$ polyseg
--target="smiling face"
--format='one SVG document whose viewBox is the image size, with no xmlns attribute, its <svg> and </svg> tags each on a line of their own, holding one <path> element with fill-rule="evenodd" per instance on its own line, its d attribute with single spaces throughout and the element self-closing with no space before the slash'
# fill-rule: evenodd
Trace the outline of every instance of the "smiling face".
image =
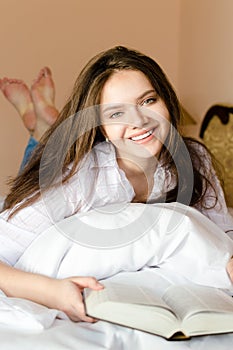
<svg viewBox="0 0 233 350">
<path fill-rule="evenodd" d="M 120 70 L 112 74 L 105 84 L 102 91 L 100 100 L 101 108 L 101 118 L 102 130 L 105 136 L 115 145 L 118 155 L 123 156 L 131 154 L 137 155 L 141 157 L 149 157 L 154 156 L 159 157 L 162 147 L 168 133 L 170 124 L 170 116 L 165 104 L 156 92 L 147 77 L 141 71 L 131 70 Z"/>
</svg>

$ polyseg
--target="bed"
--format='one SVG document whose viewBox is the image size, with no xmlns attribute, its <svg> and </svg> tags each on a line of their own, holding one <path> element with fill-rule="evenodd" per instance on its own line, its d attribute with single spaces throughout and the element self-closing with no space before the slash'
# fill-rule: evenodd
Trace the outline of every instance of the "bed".
<svg viewBox="0 0 233 350">
<path fill-rule="evenodd" d="M 0 326 L 0 330 L 1 348 L 5 350 L 75 350 L 79 349 L 96 350 L 104 349 L 117 350 L 126 350 L 130 349 L 139 350 L 175 350 L 188 350 L 192 349 L 199 350 L 203 349 L 220 350 L 228 350 L 232 347 L 233 339 L 233 334 L 214 335 L 197 337 L 184 341 L 168 341 L 158 336 L 100 321 L 94 324 L 80 323 L 74 323 L 68 320 L 62 320 L 56 319 L 48 329 L 30 329 L 30 325 L 26 326 L 22 329 L 18 327 Z"/>
<path fill-rule="evenodd" d="M 9 329 L 1 327 L 1 347 L 5 350 L 75 350 L 79 349 L 96 350 L 104 349 L 119 350 L 126 350 L 130 349 L 139 350 L 153 350 L 157 349 L 162 350 L 188 350 L 193 349 L 200 350 L 204 349 L 219 350 L 228 350 L 232 347 L 233 338 L 232 334 L 228 334 L 215 336 L 209 336 L 194 338 L 187 341 L 171 342 L 167 341 L 162 338 L 127 328 L 118 326 L 100 321 L 94 325 L 82 324 L 75 324 L 68 321 L 62 321 L 56 320 L 51 328 L 41 331 L 30 332 L 25 330 Z"/>
<path fill-rule="evenodd" d="M 196 210 L 177 203 L 149 205 L 132 203 L 125 205 L 115 205 L 86 213 L 78 214 L 61 222 L 47 230 L 32 243 L 15 265 L 27 271 L 36 272 L 60 278 L 70 275 L 78 275 L 86 273 L 85 269 L 101 280 L 108 278 L 121 278 L 128 280 L 137 273 L 137 280 L 143 281 L 143 285 L 153 283 L 153 274 L 159 275 L 168 284 L 185 282 L 205 284 L 226 289 L 231 292 L 231 283 L 224 267 L 233 253 L 233 241 L 226 236 L 219 228 Z M 233 334 L 217 335 L 197 337 L 182 341 L 168 341 L 158 336 L 105 322 L 100 320 L 94 324 L 72 322 L 62 313 L 56 310 L 52 310 L 23 299 L 7 298 L 3 292 L 0 298 L 0 330 L 1 348 L 5 350 L 27 350 L 32 349 L 55 350 L 100 349 L 123 350 L 129 349 L 140 350 L 145 349 L 174 350 L 197 349 L 228 350 L 233 342 Z M 118 239 L 108 240 L 108 247 L 102 244 L 109 235 L 110 229 Z M 103 238 L 100 244 L 93 238 L 96 232 Z M 79 263 L 85 259 L 85 268 Z M 43 259 L 40 258 L 43 250 Z M 77 227 L 81 228 L 77 233 Z"/>
<path fill-rule="evenodd" d="M 226 263 L 233 253 L 233 242 L 226 237 L 219 239 L 223 234 L 220 229 L 194 209 L 177 204 L 166 204 L 148 205 L 149 211 L 145 212 L 144 208 L 140 205 L 130 205 L 122 210 L 112 207 L 106 213 L 106 208 L 96 212 L 66 219 L 41 236 L 39 240 L 33 243 L 18 262 L 16 267 L 60 278 L 73 274 L 79 275 L 90 272 L 99 279 L 114 278 L 128 280 L 137 274 L 137 279 L 149 284 L 153 282 L 153 274 L 159 275 L 167 284 L 186 283 L 192 283 L 205 284 L 226 289 L 232 294 L 232 286 L 226 273 L 225 268 Z M 102 321 L 91 324 L 82 322 L 76 323 L 69 320 L 64 314 L 21 299 L 7 298 L 3 292 L 0 296 L 0 336 L 1 348 L 5 350 L 58 350 L 97 349 L 126 350 L 130 349 L 139 350 L 187 350 L 194 349 L 229 350 L 233 343 L 233 333 L 217 335 L 194 337 L 189 340 L 173 341 L 168 341 L 161 337 L 140 331 Z M 200 136 L 210 148 L 216 140 L 214 133 L 225 127 L 229 128 L 229 119 L 232 109 L 219 106 L 212 106 L 207 112 L 202 125 Z M 96 234 L 96 228 L 102 236 L 102 243 L 106 241 L 106 230 L 114 229 L 119 239 L 108 241 L 110 250 L 97 246 L 92 236 Z M 85 266 L 84 270 L 76 269 L 80 264 L 80 256 L 91 262 Z M 209 249 L 208 236 L 210 232 L 215 238 L 211 246 L 213 250 Z M 99 253 L 101 249 L 105 251 L 105 257 L 103 261 Z M 161 247 L 157 252 L 151 250 L 152 245 Z M 132 258 L 130 264 L 127 263 L 129 257 L 137 256 L 137 260 Z M 233 206 L 228 189 L 229 205 Z M 190 261 L 186 264 L 182 263 L 188 256 Z M 59 249 L 52 252 L 50 248 L 55 246 Z M 207 235 L 206 241 L 202 241 L 203 235 Z M 77 228 L 82 226 L 82 230 L 77 233 Z M 96 227 L 96 222 L 100 222 L 100 227 Z M 218 142 L 223 137 L 217 136 Z M 126 241 L 121 236 L 125 233 Z M 147 232 L 142 237 L 141 232 Z M 40 256 L 43 250 L 43 260 Z M 99 264 L 92 264 L 96 260 Z M 201 260 L 201 265 L 196 263 Z M 228 133 L 232 139 L 232 133 Z"/>
</svg>

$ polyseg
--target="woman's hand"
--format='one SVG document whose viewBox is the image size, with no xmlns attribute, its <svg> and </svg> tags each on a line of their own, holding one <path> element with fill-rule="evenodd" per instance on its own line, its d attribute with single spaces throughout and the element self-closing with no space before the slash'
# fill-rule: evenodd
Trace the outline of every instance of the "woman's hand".
<svg viewBox="0 0 233 350">
<path fill-rule="evenodd" d="M 49 297 L 46 303 L 48 307 L 58 309 L 66 313 L 66 314 L 71 320 L 76 322 L 81 321 L 92 322 L 97 321 L 93 318 L 86 316 L 85 311 L 82 294 L 83 289 L 87 287 L 95 290 L 99 290 L 105 287 L 97 281 L 94 277 L 70 277 L 63 279 L 51 279 L 50 282 L 49 293 Z"/>
<path fill-rule="evenodd" d="M 81 321 L 94 322 L 94 319 L 85 315 L 85 310 L 83 302 L 82 292 L 85 287 L 87 287 L 97 291 L 105 287 L 93 277 L 71 277 L 63 279 L 57 279 L 42 275 L 21 270 L 10 266 L 0 261 L 0 288 L 7 296 L 28 299 L 32 301 L 46 306 L 49 308 L 60 310 L 66 313 L 69 318 L 74 321 Z"/>
<path fill-rule="evenodd" d="M 232 282 L 233 284 L 233 256 L 228 263 L 227 266 L 227 268 L 226 268 Z"/>
</svg>

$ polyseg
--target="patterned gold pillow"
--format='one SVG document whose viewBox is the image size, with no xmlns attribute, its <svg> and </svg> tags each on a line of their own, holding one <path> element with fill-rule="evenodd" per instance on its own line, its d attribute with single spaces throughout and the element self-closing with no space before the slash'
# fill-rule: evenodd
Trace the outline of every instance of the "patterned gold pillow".
<svg viewBox="0 0 233 350">
<path fill-rule="evenodd" d="M 205 131 L 203 140 L 205 144 L 210 150 L 219 162 L 222 164 L 223 168 L 224 188 L 227 202 L 228 206 L 233 207 L 233 114 L 230 114 L 229 122 L 227 124 L 223 124 L 217 116 L 214 116 L 209 123 L 207 128 Z"/>
</svg>

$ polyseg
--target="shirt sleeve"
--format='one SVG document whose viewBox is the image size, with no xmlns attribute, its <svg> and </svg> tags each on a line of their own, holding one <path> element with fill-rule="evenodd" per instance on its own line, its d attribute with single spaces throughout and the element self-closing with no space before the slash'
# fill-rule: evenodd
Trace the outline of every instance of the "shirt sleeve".
<svg viewBox="0 0 233 350">
<path fill-rule="evenodd" d="M 13 217 L 9 218 L 10 211 L 8 210 L 3 211 L 0 215 L 0 260 L 14 267 L 15 264 L 32 242 L 43 232 L 63 219 L 72 215 L 77 212 L 80 207 L 80 192 L 77 179 L 75 175 L 66 183 L 58 187 L 60 188 L 54 188 L 43 194 L 41 196 L 36 202 L 18 211 Z"/>
<path fill-rule="evenodd" d="M 36 236 L 35 232 L 32 232 L 26 229 L 21 229 L 12 223 L 9 222 L 0 217 L 0 261 L 12 266 L 14 265 L 25 250 L 35 238 Z"/>
</svg>

